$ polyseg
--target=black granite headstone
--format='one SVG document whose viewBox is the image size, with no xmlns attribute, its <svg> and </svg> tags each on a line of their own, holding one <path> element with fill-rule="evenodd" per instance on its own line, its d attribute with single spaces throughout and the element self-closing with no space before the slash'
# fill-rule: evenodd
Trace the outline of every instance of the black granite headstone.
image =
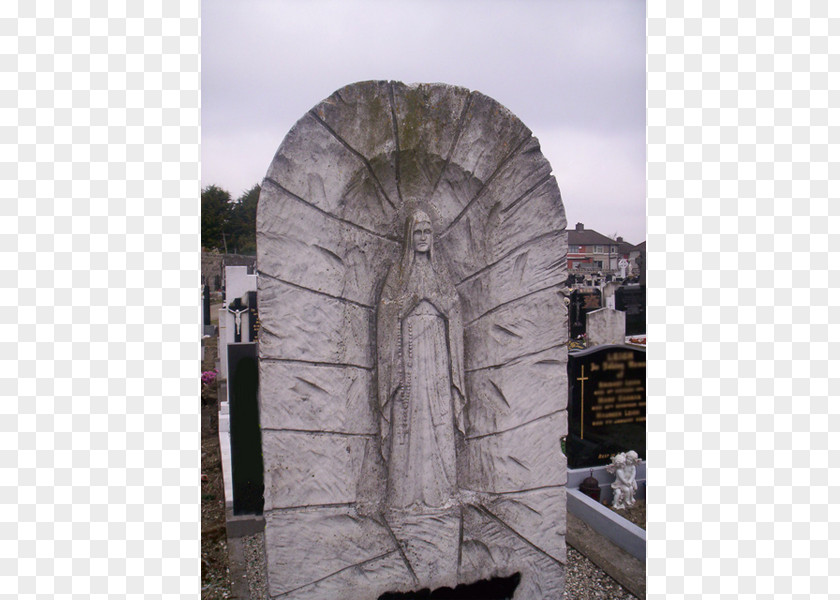
<svg viewBox="0 0 840 600">
<path fill-rule="evenodd" d="M 646 333 L 646 288 L 643 286 L 623 286 L 616 290 L 615 308 L 620 311 L 624 311 L 626 316 L 626 335 L 638 335 Z"/>
<path fill-rule="evenodd" d="M 228 367 L 231 374 L 230 385 L 230 424 L 233 502 L 233 511 L 235 515 L 244 514 L 263 514 L 263 466 L 258 407 L 258 371 L 256 343 L 228 344 Z"/>
<path fill-rule="evenodd" d="M 601 294 L 600 290 L 594 289 L 575 289 L 570 293 L 569 320 L 569 330 L 570 339 L 574 339 L 586 332 L 586 314 L 591 311 L 601 308 Z"/>
<path fill-rule="evenodd" d="M 569 393 L 568 402 L 568 432 L 566 447 L 569 468 L 591 467 L 609 464 L 611 456 L 634 449 L 642 459 L 646 456 L 646 350 L 623 345 L 607 345 L 577 352 L 570 352 L 568 358 Z"/>
<path fill-rule="evenodd" d="M 210 293 L 209 286 L 205 285 L 203 289 L 203 324 L 205 327 L 211 325 L 210 308 Z"/>
<path fill-rule="evenodd" d="M 248 291 L 248 303 L 249 325 L 248 341 L 253 342 L 257 339 L 258 327 L 257 296 L 257 291 Z"/>
</svg>

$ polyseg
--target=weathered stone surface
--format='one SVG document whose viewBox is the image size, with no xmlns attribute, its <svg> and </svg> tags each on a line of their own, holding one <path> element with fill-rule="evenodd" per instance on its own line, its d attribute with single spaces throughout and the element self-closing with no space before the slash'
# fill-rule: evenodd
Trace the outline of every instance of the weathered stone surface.
<svg viewBox="0 0 840 600">
<path fill-rule="evenodd" d="M 471 393 L 470 418 L 468 436 L 475 436 L 503 431 L 566 408 L 565 394 L 559 394 L 557 390 L 566 388 L 567 373 L 565 348 L 555 348 L 514 360 L 500 367 L 475 371 L 467 374 L 468 387 Z"/>
<path fill-rule="evenodd" d="M 263 429 L 290 429 L 314 431 L 329 431 L 358 434 L 378 434 L 378 422 L 369 397 L 373 373 L 369 370 L 352 367 L 262 361 L 260 369 L 260 381 L 263 389 L 271 390 L 280 401 L 263 404 L 260 419 Z"/>
<path fill-rule="evenodd" d="M 449 510 L 423 514 L 415 512 L 393 512 L 384 516 L 387 521 L 399 543 L 411 568 L 417 579 L 432 589 L 439 587 L 454 587 L 458 582 L 455 566 L 458 560 L 461 524 L 461 508 L 457 506 Z"/>
<path fill-rule="evenodd" d="M 485 368 L 500 366 L 506 363 L 533 353 L 556 347 L 565 342 L 567 338 L 565 324 L 559 318 L 551 319 L 548 314 L 564 315 L 565 306 L 558 288 L 553 288 L 529 295 L 493 310 L 465 327 L 466 367 L 467 372 Z"/>
<path fill-rule="evenodd" d="M 363 159 L 349 149 L 311 114 L 307 114 L 298 121 L 283 141 L 268 170 L 266 177 L 298 197 L 331 214 L 336 214 L 344 190 L 355 173 L 365 168 Z M 264 227 L 257 228 L 263 231 L 270 230 L 270 224 L 266 223 Z M 264 218 L 258 215 L 258 221 Z"/>
<path fill-rule="evenodd" d="M 464 210 L 468 205 L 508 161 L 512 159 L 523 144 L 531 138 L 531 131 L 516 118 L 508 111 L 490 98 L 477 92 L 472 92 L 464 124 L 440 181 L 431 200 L 438 208 L 447 228 Z M 466 179 L 463 174 L 470 174 Z"/>
<path fill-rule="evenodd" d="M 462 214 L 470 203 L 507 162 L 513 158 L 525 142 L 531 138 L 531 132 L 519 120 L 493 100 L 477 92 L 473 92 L 470 97 L 463 125 L 431 200 L 442 220 L 442 224 L 447 228 Z"/>
<path fill-rule="evenodd" d="M 517 492 L 495 496 L 483 505 L 487 511 L 511 527 L 524 539 L 560 562 L 565 562 L 566 500 L 566 488 L 561 486 L 521 492 Z"/>
<path fill-rule="evenodd" d="M 400 151 L 419 151 L 444 158 L 448 157 L 453 144 L 458 134 L 462 115 L 470 94 L 467 89 L 435 84 L 405 84 L 396 82 L 393 85 Z M 411 173 L 403 173 L 406 179 L 411 179 Z"/>
<path fill-rule="evenodd" d="M 261 277 L 259 289 L 260 322 L 260 358 L 267 358 L 354 365 L 365 368 L 373 368 L 373 350 L 367 342 L 372 323 L 373 311 L 355 304 Z"/>
<path fill-rule="evenodd" d="M 401 195 L 406 199 L 428 198 L 438 182 L 462 123 L 461 118 L 470 94 L 466 89 L 429 84 L 406 85 L 397 83 L 393 85 L 400 151 L 399 162 Z"/>
<path fill-rule="evenodd" d="M 515 492 L 547 486 L 566 485 L 566 462 L 559 442 L 567 432 L 566 411 L 557 412 L 507 431 L 476 437 L 467 438 L 466 451 L 469 470 L 465 483 L 476 491 L 495 493 Z"/>
<path fill-rule="evenodd" d="M 373 81 L 346 86 L 306 113 L 282 143 L 264 181 L 257 215 L 260 319 L 261 402 L 270 597 L 294 599 L 377 598 L 384 592 L 420 590 L 522 572 L 515 598 L 550 598 L 562 595 L 565 461 L 559 443 L 566 430 L 566 310 L 560 290 L 566 279 L 566 219 L 556 182 L 529 129 L 505 108 L 480 93 L 444 85 Z M 421 412 L 393 409 L 401 402 Z M 423 492 L 399 501 L 415 487 Z M 402 485 L 412 476 L 420 485 Z"/>
<path fill-rule="evenodd" d="M 500 258 L 520 246 L 537 241 L 543 237 L 559 231 L 565 233 L 567 223 L 556 182 L 553 177 L 549 177 L 520 199 L 501 205 L 499 209 L 500 217 L 498 223 L 487 235 L 492 240 L 491 250 L 493 259 Z M 565 240 L 562 247 L 566 247 Z"/>
<path fill-rule="evenodd" d="M 367 211 L 371 208 L 369 199 L 377 196 L 375 215 L 380 207 L 386 216 L 386 222 L 393 221 L 394 213 L 400 203 L 400 192 L 397 185 L 397 164 L 398 158 L 391 96 L 393 83 L 381 81 L 369 81 L 342 88 L 314 108 L 311 113 L 363 160 L 366 168 L 359 171 L 360 177 L 355 178 L 350 187 L 362 192 L 357 197 L 363 201 L 348 201 L 347 195 L 353 195 L 348 189 L 342 205 L 353 205 L 355 210 L 349 211 L 353 217 L 364 219 Z M 344 216 L 350 216 L 345 208 Z"/>
<path fill-rule="evenodd" d="M 565 231 L 566 222 L 563 211 L 557 209 L 561 206 L 559 192 L 556 185 L 545 187 L 550 179 L 550 167 L 539 151 L 539 144 L 533 137 L 501 170 L 500 174 L 491 181 L 471 204 L 463 216 L 441 234 L 441 239 L 451 252 L 453 273 L 459 280 L 472 275 L 486 265 L 497 261 L 513 249 L 550 231 Z M 514 209 L 540 193 L 548 197 L 553 205 L 544 211 L 545 217 L 528 222 L 517 217 L 523 213 Z"/>
<path fill-rule="evenodd" d="M 370 561 L 378 561 L 395 556 L 403 565 L 401 570 L 396 564 L 392 567 L 397 573 L 396 582 L 410 576 L 386 527 L 373 519 L 359 516 L 349 507 L 330 507 L 317 509 L 267 512 L 266 517 L 266 553 L 270 596 L 275 596 L 304 588 L 326 577 L 334 577 L 348 569 L 353 569 Z"/>
<path fill-rule="evenodd" d="M 377 267 L 397 253 L 398 243 L 360 227 L 351 225 L 266 183 L 261 193 L 261 217 L 267 225 L 265 229 L 258 232 L 258 262 L 261 275 L 373 307 L 377 284 Z M 288 256 L 294 256 L 296 260 L 287 260 Z"/>
<path fill-rule="evenodd" d="M 392 154 L 397 150 L 394 135 L 394 126 L 390 99 L 391 83 L 384 81 L 366 81 L 342 88 L 313 108 L 311 112 L 326 124 L 341 140 L 368 160 L 379 154 Z"/>
<path fill-rule="evenodd" d="M 611 308 L 604 308 L 586 313 L 587 343 L 592 346 L 612 344 L 625 344 L 625 333 L 626 325 L 624 312 L 615 310 Z"/>
<path fill-rule="evenodd" d="M 514 594 L 514 600 L 562 600 L 565 582 L 564 575 L 565 555 L 563 561 L 559 561 L 524 539 L 512 528 L 486 510 L 478 507 L 466 507 L 464 513 L 464 537 L 460 569 L 462 581 L 473 581 L 498 576 L 504 577 L 520 572 L 522 579 Z"/>
<path fill-rule="evenodd" d="M 416 584 L 398 551 L 394 551 L 347 567 L 339 571 L 325 575 L 322 579 L 285 594 L 269 596 L 273 600 L 279 599 L 288 600 L 313 600 L 346 598 L 350 597 L 376 599 L 384 593 L 399 590 L 416 589 Z M 355 596 L 348 596 L 351 592 Z"/>
<path fill-rule="evenodd" d="M 352 503 L 357 500 L 357 486 L 360 480 L 365 451 L 370 441 L 369 437 L 354 435 L 262 429 L 263 457 L 265 468 L 265 510 L 302 506 Z"/>
<path fill-rule="evenodd" d="M 565 234 L 564 232 L 555 232 L 515 251 L 471 277 L 460 282 L 457 287 L 463 299 L 465 322 L 469 324 L 501 305 L 523 297 L 528 294 L 564 283 L 567 278 L 566 257 L 556 255 L 556 247 Z"/>
</svg>

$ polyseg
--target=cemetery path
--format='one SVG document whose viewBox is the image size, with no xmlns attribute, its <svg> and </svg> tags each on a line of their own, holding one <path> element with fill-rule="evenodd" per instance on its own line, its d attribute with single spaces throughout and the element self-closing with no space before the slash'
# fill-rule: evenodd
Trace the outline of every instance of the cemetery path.
<svg viewBox="0 0 840 600">
<path fill-rule="evenodd" d="M 202 385 L 201 404 L 202 422 L 201 437 L 201 471 L 202 475 L 201 492 L 201 546 L 202 566 L 201 570 L 202 600 L 216 600 L 229 598 L 231 594 L 231 584 L 229 570 L 226 531 L 224 489 L 218 433 L 218 398 L 217 383 Z M 202 371 L 212 370 L 215 366 L 218 337 L 204 338 L 205 350 Z"/>
</svg>

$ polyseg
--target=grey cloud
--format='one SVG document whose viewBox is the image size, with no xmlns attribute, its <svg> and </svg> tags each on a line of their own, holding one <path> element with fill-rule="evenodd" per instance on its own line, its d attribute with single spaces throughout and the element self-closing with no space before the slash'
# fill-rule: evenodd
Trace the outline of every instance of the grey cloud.
<svg viewBox="0 0 840 600">
<path fill-rule="evenodd" d="M 441 81 L 481 91 L 507 106 L 537 135 L 555 169 L 570 221 L 581 220 L 605 234 L 621 229 L 620 223 L 595 227 L 599 218 L 618 219 L 628 224 L 627 240 L 640 241 L 644 238 L 645 124 L 645 6 L 642 0 L 602 0 L 513 2 L 497 0 L 465 1 L 285 1 L 237 2 L 205 0 L 202 7 L 202 185 L 217 184 L 237 195 L 261 179 L 285 133 L 310 108 L 345 84 L 368 79 L 393 79 L 406 82 Z M 582 218 L 591 207 L 599 207 L 591 219 Z M 566 160 L 579 165 L 571 171 L 562 164 Z"/>
</svg>

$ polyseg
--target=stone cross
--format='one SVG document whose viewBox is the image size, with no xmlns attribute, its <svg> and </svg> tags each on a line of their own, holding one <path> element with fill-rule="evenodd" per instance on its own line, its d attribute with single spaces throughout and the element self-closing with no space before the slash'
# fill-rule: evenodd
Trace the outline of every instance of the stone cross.
<svg viewBox="0 0 840 600">
<path fill-rule="evenodd" d="M 622 279 L 627 277 L 627 269 L 629 262 L 625 258 L 621 258 L 618 263 L 618 265 L 620 272 L 620 276 Z"/>
</svg>

